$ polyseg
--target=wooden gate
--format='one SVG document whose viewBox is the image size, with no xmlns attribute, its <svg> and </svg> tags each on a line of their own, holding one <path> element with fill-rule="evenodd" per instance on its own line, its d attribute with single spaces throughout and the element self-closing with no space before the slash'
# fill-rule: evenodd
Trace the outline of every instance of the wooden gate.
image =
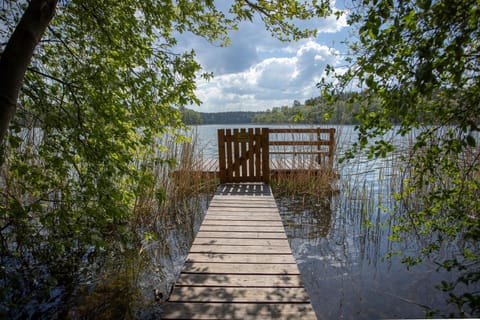
<svg viewBox="0 0 480 320">
<path fill-rule="evenodd" d="M 268 183 L 270 174 L 269 165 L 269 128 L 250 128 L 248 129 L 233 129 L 233 134 L 231 129 L 218 129 L 218 143 L 219 157 L 220 183 L 239 182 L 263 182 Z"/>
</svg>

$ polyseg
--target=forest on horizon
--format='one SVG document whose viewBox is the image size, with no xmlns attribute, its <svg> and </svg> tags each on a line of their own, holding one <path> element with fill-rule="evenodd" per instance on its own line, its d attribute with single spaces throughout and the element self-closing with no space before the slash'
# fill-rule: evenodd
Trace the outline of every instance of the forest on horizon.
<svg viewBox="0 0 480 320">
<path fill-rule="evenodd" d="M 182 120 L 186 125 L 217 124 L 248 124 L 252 123 L 259 124 L 291 124 L 295 123 L 300 124 L 357 124 L 358 120 L 355 118 L 355 114 L 359 112 L 360 105 L 351 106 L 347 104 L 348 94 L 346 94 L 332 104 L 328 104 L 323 101 L 322 97 L 317 97 L 305 100 L 303 104 L 299 100 L 294 100 L 291 106 L 283 106 L 256 112 L 250 111 L 210 112 L 199 112 L 186 108 L 181 108 Z"/>
</svg>

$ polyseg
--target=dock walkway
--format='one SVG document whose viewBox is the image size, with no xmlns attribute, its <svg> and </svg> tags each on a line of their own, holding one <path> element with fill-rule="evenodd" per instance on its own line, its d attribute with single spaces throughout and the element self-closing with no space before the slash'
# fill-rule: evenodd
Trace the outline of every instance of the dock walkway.
<svg viewBox="0 0 480 320">
<path fill-rule="evenodd" d="M 279 212 L 269 186 L 263 183 L 243 183 L 241 184 L 224 184 L 220 186 L 209 207 L 206 215 L 190 251 L 180 276 L 165 307 L 162 319 L 285 319 L 317 319 L 306 291 L 303 286 L 299 271 L 290 249 Z"/>
</svg>

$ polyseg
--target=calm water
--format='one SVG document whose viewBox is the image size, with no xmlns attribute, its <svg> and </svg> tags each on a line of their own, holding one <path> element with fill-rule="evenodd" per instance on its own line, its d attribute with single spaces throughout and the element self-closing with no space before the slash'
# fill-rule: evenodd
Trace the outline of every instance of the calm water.
<svg viewBox="0 0 480 320">
<path fill-rule="evenodd" d="M 390 229 L 387 213 L 379 209 L 378 205 L 389 206 L 389 182 L 391 178 L 392 159 L 378 160 L 368 160 L 361 156 L 356 161 L 345 164 L 338 168 L 341 175 L 339 183 L 340 192 L 330 197 L 317 199 L 276 198 L 292 249 L 311 299 L 318 318 L 323 319 L 345 318 L 350 319 L 395 318 L 415 318 L 424 317 L 427 306 L 447 313 L 451 311 L 445 304 L 447 296 L 434 287 L 442 280 L 452 280 L 453 275 L 445 272 L 438 272 L 435 263 L 427 261 L 408 270 L 405 265 L 401 264 L 398 257 L 385 259 L 386 253 L 393 249 L 398 249 L 408 252 L 418 251 L 414 238 L 408 245 L 393 243 L 388 240 Z M 199 141 L 205 158 L 217 157 L 216 129 L 225 126 L 196 126 Z M 337 127 L 339 140 L 338 153 L 342 153 L 355 137 L 351 126 Z M 244 126 L 229 126 L 229 128 L 239 128 Z"/>
</svg>

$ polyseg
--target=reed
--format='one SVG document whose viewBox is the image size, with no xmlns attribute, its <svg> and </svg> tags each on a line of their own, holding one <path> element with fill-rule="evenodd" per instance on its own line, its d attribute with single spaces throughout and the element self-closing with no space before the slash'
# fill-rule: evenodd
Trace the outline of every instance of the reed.
<svg viewBox="0 0 480 320">
<path fill-rule="evenodd" d="M 285 147 L 280 150 L 274 150 L 283 153 L 291 152 L 290 154 L 282 156 L 276 156 L 275 159 L 280 159 L 280 161 L 290 160 L 297 164 L 298 167 L 303 167 L 303 170 L 295 170 L 295 172 L 279 172 L 272 177 L 271 183 L 273 192 L 280 197 L 291 196 L 314 197 L 321 197 L 338 191 L 337 183 L 339 178 L 338 169 L 339 165 L 334 151 L 331 159 L 323 155 L 309 154 L 301 154 L 301 152 L 309 152 L 313 153 L 319 151 L 316 146 L 293 146 L 293 148 Z M 310 141 L 315 142 L 318 137 L 314 134 L 291 134 L 290 137 L 282 138 L 289 141 Z M 341 143 L 341 131 L 337 130 L 335 137 L 335 143 L 334 150 L 336 150 L 339 143 Z M 320 171 L 317 167 L 320 166 Z"/>
<path fill-rule="evenodd" d="M 139 170 L 152 179 L 147 188 L 141 189 L 137 197 L 130 226 L 135 235 L 134 246 L 123 253 L 116 253 L 104 263 L 105 268 L 93 276 L 98 283 L 85 295 L 81 288 L 69 311 L 69 316 L 80 317 L 94 315 L 99 318 L 115 315 L 117 309 L 133 318 L 142 317 L 142 312 L 146 312 L 150 317 L 153 313 L 160 316 L 160 302 L 167 298 L 178 272 L 182 257 L 186 256 L 213 192 L 216 188 L 216 181 L 206 178 L 195 172 L 200 172 L 198 167 L 201 163 L 202 155 L 198 147 L 196 132 L 188 132 L 188 138 L 180 142 L 171 136 L 166 136 L 152 147 L 155 152 L 155 158 L 137 164 Z"/>
<path fill-rule="evenodd" d="M 200 196 L 213 193 L 216 185 L 216 181 L 202 176 L 200 168 L 203 156 L 198 149 L 198 140 L 195 132 L 190 132 L 188 139 L 179 143 L 169 136 L 164 137 L 157 146 L 152 146 L 156 152 L 155 160 L 151 162 L 148 170 L 154 182 L 149 189 L 145 190 L 138 196 L 134 210 L 138 225 L 144 226 L 154 224 L 158 227 L 154 232 L 164 232 L 163 226 L 173 223 L 183 223 L 191 213 L 192 208 L 197 211 L 203 207 L 198 201 Z"/>
</svg>

